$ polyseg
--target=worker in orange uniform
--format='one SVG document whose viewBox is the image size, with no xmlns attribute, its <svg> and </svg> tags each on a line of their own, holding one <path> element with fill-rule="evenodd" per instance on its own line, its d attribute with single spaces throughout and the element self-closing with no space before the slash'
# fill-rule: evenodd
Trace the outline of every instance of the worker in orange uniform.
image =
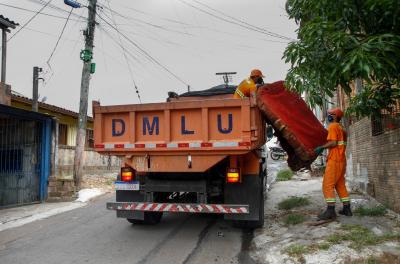
<svg viewBox="0 0 400 264">
<path fill-rule="evenodd" d="M 328 111 L 328 121 L 330 122 L 328 129 L 327 143 L 314 149 L 317 155 L 321 154 L 326 147 L 329 151 L 327 158 L 327 163 L 325 173 L 323 179 L 323 192 L 327 205 L 327 209 L 317 217 L 320 220 L 336 219 L 335 205 L 336 201 L 335 189 L 343 204 L 343 208 L 338 213 L 347 216 L 352 216 L 349 195 L 345 183 L 346 161 L 346 154 L 345 156 L 347 135 L 345 130 L 339 122 L 343 116 L 343 111 L 338 108 L 335 108 Z"/>
<path fill-rule="evenodd" d="M 238 86 L 234 94 L 234 98 L 238 99 L 253 96 L 255 96 L 257 89 L 258 86 L 264 84 L 263 78 L 265 77 L 260 70 L 254 68 L 251 72 L 250 77 L 242 81 Z"/>
</svg>

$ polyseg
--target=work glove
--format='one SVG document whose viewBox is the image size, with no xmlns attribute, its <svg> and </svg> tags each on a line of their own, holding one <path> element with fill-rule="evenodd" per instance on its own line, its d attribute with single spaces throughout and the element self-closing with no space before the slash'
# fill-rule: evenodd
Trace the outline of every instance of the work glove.
<svg viewBox="0 0 400 264">
<path fill-rule="evenodd" d="M 321 146 L 319 146 L 315 148 L 314 151 L 316 154 L 316 155 L 320 155 L 323 151 L 325 149 Z"/>
</svg>

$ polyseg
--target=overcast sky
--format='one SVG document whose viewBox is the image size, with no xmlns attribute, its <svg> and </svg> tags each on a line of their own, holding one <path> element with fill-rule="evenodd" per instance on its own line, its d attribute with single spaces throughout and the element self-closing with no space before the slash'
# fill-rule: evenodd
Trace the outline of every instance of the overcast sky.
<svg viewBox="0 0 400 264">
<path fill-rule="evenodd" d="M 113 26 L 115 22 L 119 31 L 126 36 L 120 38 L 118 33 L 101 19 L 97 18 L 98 24 L 95 34 L 94 63 L 96 61 L 96 72 L 91 79 L 89 101 L 98 100 L 104 105 L 139 103 L 133 84 L 132 77 L 136 83 L 143 103 L 165 101 L 168 90 L 180 93 L 187 91 L 185 83 L 190 85 L 192 90 L 203 90 L 222 83 L 222 78 L 215 76 L 215 72 L 236 71 L 237 75 L 233 79 L 234 85 L 247 76 L 252 68 L 258 68 L 262 70 L 268 82 L 284 79 L 289 66 L 281 58 L 288 40 L 267 35 L 264 30 L 294 39 L 296 27 L 294 21 L 288 19 L 284 10 L 285 0 L 108 0 L 98 0 L 100 7 L 98 14 Z M 46 102 L 75 111 L 79 110 L 79 99 L 82 65 L 79 54 L 84 45 L 82 31 L 86 26 L 79 16 L 87 17 L 87 8 L 74 9 L 57 49 L 50 61 L 50 67 L 46 64 L 67 19 L 39 15 L 8 42 L 7 83 L 12 85 L 12 90 L 32 98 L 32 66 L 39 66 L 43 68 L 44 83 L 40 83 L 39 90 L 40 98 L 47 97 Z M 34 13 L 0 5 L 0 13 L 22 25 L 34 15 Z M 49 0 L 16 0 L 12 1 L 0 0 L 0 4 L 10 5 L 35 11 L 40 9 Z M 66 18 L 70 9 L 62 0 L 54 0 L 41 12 Z M 178 77 L 181 81 L 150 60 L 125 38 L 126 37 L 138 45 L 160 63 Z M 251 27 L 247 29 L 223 20 L 233 21 L 224 13 L 263 30 Z M 131 69 L 131 75 L 121 46 L 121 40 Z M 87 5 L 87 0 L 79 0 L 82 4 Z M 16 32 L 18 27 L 9 36 Z M 206 5 L 216 10 L 211 10 Z"/>
</svg>

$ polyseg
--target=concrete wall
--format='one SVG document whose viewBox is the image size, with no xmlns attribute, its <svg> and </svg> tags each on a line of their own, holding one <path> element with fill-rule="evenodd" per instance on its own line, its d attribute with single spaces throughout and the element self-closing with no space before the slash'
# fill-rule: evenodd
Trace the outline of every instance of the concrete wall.
<svg viewBox="0 0 400 264">
<path fill-rule="evenodd" d="M 84 174 L 98 174 L 114 172 L 118 172 L 120 168 L 121 163 L 121 159 L 115 156 L 107 156 L 99 154 L 93 150 L 85 150 L 83 157 L 84 170 Z M 56 175 L 57 178 L 68 179 L 73 179 L 73 169 L 75 149 L 74 147 L 62 146 L 58 146 L 58 161 Z"/>
<path fill-rule="evenodd" d="M 347 153 L 347 179 L 351 186 L 374 197 L 385 206 L 397 212 L 400 212 L 400 129 L 390 130 L 376 136 L 372 136 L 371 121 L 367 117 L 350 126 Z"/>
<path fill-rule="evenodd" d="M 4 104 L 10 106 L 11 104 L 11 86 L 4 83 L 0 82 L 0 104 Z"/>
</svg>

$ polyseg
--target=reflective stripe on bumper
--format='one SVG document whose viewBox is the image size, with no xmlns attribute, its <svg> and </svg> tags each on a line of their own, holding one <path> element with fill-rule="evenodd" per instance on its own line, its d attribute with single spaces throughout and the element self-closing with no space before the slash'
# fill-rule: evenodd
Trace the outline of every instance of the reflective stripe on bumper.
<svg viewBox="0 0 400 264">
<path fill-rule="evenodd" d="M 249 214 L 249 205 L 236 205 L 214 204 L 187 204 L 165 203 L 155 203 L 133 202 L 107 202 L 107 209 L 112 210 L 122 210 L 143 211 L 166 212 L 173 212 L 196 213 L 205 213 L 228 214 Z"/>
</svg>

